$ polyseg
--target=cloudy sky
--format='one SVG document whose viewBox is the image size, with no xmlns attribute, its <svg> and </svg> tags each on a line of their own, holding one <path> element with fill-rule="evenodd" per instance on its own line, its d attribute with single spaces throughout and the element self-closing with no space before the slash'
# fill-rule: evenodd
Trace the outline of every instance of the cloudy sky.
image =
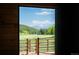
<svg viewBox="0 0 79 59">
<path fill-rule="evenodd" d="M 54 24 L 55 24 L 55 9 L 49 9 L 43 8 L 39 8 L 25 7 L 19 7 L 19 14 L 20 24 L 28 25 L 29 26 L 37 28 L 46 28 Z"/>
</svg>

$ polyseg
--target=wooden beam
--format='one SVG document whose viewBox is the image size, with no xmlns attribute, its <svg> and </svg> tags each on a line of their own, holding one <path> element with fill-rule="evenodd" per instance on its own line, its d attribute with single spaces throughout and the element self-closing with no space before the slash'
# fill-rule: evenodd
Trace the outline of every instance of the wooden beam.
<svg viewBox="0 0 79 59">
<path fill-rule="evenodd" d="M 28 49 L 30 53 L 31 51 L 31 40 L 28 40 Z"/>
<path fill-rule="evenodd" d="M 28 39 L 26 39 L 26 49 L 27 47 L 26 51 L 27 56 L 28 54 Z"/>
<path fill-rule="evenodd" d="M 39 55 L 39 38 L 37 38 L 36 41 L 36 54 Z"/>
<path fill-rule="evenodd" d="M 49 50 L 49 40 L 47 38 L 47 53 Z"/>
</svg>

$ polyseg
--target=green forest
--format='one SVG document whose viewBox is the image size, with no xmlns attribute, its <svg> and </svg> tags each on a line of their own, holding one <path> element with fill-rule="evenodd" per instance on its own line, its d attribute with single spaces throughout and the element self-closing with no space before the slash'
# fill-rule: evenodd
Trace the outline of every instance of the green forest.
<svg viewBox="0 0 79 59">
<path fill-rule="evenodd" d="M 54 35 L 55 33 L 55 25 L 52 25 L 50 26 L 46 29 L 38 29 L 25 25 L 20 24 L 20 34 L 23 34 L 21 33 L 26 34 L 31 34 L 44 35 Z"/>
</svg>

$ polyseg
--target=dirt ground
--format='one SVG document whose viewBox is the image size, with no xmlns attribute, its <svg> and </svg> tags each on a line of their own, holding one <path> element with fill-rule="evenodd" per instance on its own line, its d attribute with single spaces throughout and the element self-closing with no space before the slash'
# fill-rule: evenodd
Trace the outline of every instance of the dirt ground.
<svg viewBox="0 0 79 59">
<path fill-rule="evenodd" d="M 52 52 L 47 52 L 43 53 L 39 53 L 39 55 L 54 55 L 56 53 Z M 20 55 L 27 55 L 27 52 L 26 51 L 22 51 L 21 50 Z M 29 52 L 28 55 L 38 55 L 34 52 Z"/>
</svg>

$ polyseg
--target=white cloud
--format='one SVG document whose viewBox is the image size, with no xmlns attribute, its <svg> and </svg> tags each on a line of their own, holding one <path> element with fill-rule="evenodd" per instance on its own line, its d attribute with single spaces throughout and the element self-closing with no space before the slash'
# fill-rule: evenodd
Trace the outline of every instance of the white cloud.
<svg viewBox="0 0 79 59">
<path fill-rule="evenodd" d="M 55 10 L 56 9 L 41 9 L 40 12 L 37 12 L 34 14 L 39 15 L 47 15 L 54 14 Z"/>
<path fill-rule="evenodd" d="M 36 15 L 49 15 L 53 13 L 47 11 L 43 11 L 41 12 L 37 12 Z"/>
<path fill-rule="evenodd" d="M 39 21 L 41 20 L 33 20 L 32 23 L 35 24 L 51 24 L 51 22 L 47 20 Z"/>
<path fill-rule="evenodd" d="M 55 11 L 55 9 L 40 9 L 43 11 Z"/>
<path fill-rule="evenodd" d="M 40 9 L 43 11 L 48 11 L 48 9 Z"/>
<path fill-rule="evenodd" d="M 48 20 L 41 20 L 43 21 L 39 20 L 34 20 L 29 24 L 25 24 L 31 27 L 34 27 L 39 29 L 40 28 L 46 28 L 51 25 L 55 23 L 55 22 L 52 21 L 52 22 Z"/>
<path fill-rule="evenodd" d="M 33 20 L 32 22 L 32 26 L 34 26 L 40 28 L 44 28 L 50 25 L 51 23 L 52 25 L 52 22 L 47 20 L 39 21 L 41 20 Z"/>
</svg>

